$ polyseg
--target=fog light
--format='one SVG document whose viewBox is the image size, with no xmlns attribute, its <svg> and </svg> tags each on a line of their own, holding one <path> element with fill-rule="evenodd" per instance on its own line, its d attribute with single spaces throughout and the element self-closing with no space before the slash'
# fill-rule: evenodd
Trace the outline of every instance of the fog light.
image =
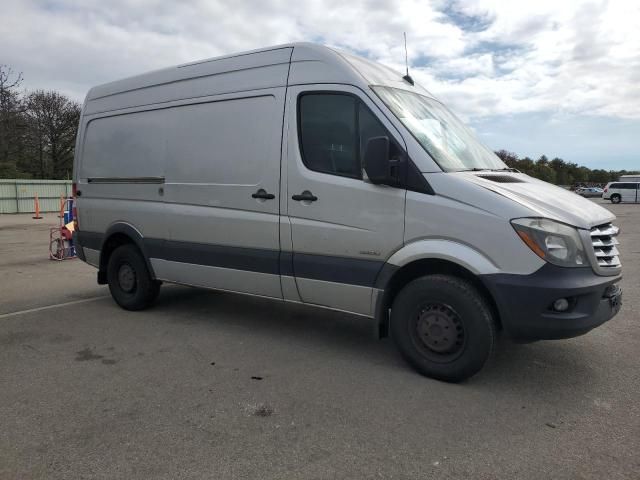
<svg viewBox="0 0 640 480">
<path fill-rule="evenodd" d="M 565 298 L 561 298 L 553 302 L 553 308 L 555 311 L 562 312 L 566 311 L 569 307 L 569 300 Z"/>
</svg>

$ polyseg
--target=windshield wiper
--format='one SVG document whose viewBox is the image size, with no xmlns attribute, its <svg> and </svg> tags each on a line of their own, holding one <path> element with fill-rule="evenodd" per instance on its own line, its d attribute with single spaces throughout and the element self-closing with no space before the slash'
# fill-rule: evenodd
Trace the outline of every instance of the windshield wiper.
<svg viewBox="0 0 640 480">
<path fill-rule="evenodd" d="M 501 168 L 497 169 L 485 168 L 474 167 L 474 168 L 463 169 L 459 170 L 455 170 L 455 172 L 505 172 L 522 173 L 518 170 L 513 168 L 506 167 L 508 168 Z"/>
</svg>

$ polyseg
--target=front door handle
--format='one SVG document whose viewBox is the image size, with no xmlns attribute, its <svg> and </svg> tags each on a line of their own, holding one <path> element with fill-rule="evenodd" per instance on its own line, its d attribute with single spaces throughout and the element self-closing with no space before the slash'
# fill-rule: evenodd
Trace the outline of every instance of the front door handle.
<svg viewBox="0 0 640 480">
<path fill-rule="evenodd" d="M 264 189 L 260 188 L 256 193 L 252 194 L 252 198 L 257 199 L 261 199 L 270 200 L 275 198 L 274 194 L 267 193 Z"/>
<path fill-rule="evenodd" d="M 306 190 L 301 193 L 302 194 L 293 195 L 291 198 L 296 201 L 306 201 L 313 202 L 318 200 L 318 197 L 314 196 L 310 191 Z"/>
</svg>

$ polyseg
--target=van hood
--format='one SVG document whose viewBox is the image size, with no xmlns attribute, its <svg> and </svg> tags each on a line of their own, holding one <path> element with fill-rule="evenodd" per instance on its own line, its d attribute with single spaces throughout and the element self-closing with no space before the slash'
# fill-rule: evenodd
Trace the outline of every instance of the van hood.
<svg viewBox="0 0 640 480">
<path fill-rule="evenodd" d="M 532 211 L 532 216 L 538 216 L 553 219 L 580 228 L 587 229 L 613 221 L 616 217 L 611 212 L 593 202 L 565 189 L 520 173 L 502 172 L 460 172 L 467 180 L 512 200 L 518 203 Z"/>
</svg>

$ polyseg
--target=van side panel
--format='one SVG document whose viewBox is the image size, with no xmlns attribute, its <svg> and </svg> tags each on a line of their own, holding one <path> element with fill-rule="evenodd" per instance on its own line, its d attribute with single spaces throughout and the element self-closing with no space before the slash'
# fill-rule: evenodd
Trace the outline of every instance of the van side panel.
<svg viewBox="0 0 640 480">
<path fill-rule="evenodd" d="M 151 263 L 158 279 L 190 285 L 228 291 L 239 292 L 268 297 L 282 298 L 279 280 L 277 275 L 216 267 L 197 264 L 190 264 L 165 260 L 152 257 Z"/>
<path fill-rule="evenodd" d="M 269 216 L 279 213 L 278 200 L 258 201 L 251 197 L 260 187 L 277 196 L 279 188 L 281 118 L 283 89 L 271 91 L 271 95 L 254 96 L 187 106 L 178 108 L 167 124 L 167 156 L 165 195 L 167 202 L 172 204 L 170 214 L 175 216 L 170 227 L 171 239 L 262 248 L 277 248 L 278 244 L 264 230 L 263 222 L 277 221 Z M 252 227 L 249 231 L 236 231 L 245 224 L 245 215 Z M 203 209 L 193 208 L 198 206 L 207 207 Z M 270 239 L 265 246 L 265 237 Z M 214 219 L 219 216 L 219 222 Z"/>
<path fill-rule="evenodd" d="M 134 111 L 120 111 L 113 115 L 90 115 L 77 165 L 76 180 L 82 193 L 78 203 L 81 230 L 90 234 L 104 234 L 113 223 L 127 223 L 139 231 L 146 245 L 151 244 L 148 255 L 157 279 L 282 298 L 279 275 L 279 210 L 280 154 L 285 86 L 205 98 L 197 102 L 180 101 L 148 106 Z M 260 188 L 273 195 L 273 199 L 253 198 Z M 251 76 L 260 76 L 261 69 L 251 70 Z"/>
<path fill-rule="evenodd" d="M 93 88 L 88 95 L 84 113 L 88 115 L 103 112 L 169 102 L 184 99 L 218 95 L 235 92 L 249 91 L 282 86 L 286 85 L 292 48 L 281 48 L 268 51 L 192 63 L 145 74 Z"/>
<path fill-rule="evenodd" d="M 376 277 L 388 257 L 403 245 L 405 196 L 406 190 L 373 184 L 360 178 L 344 176 L 311 170 L 304 164 L 298 131 L 298 105 L 299 95 L 314 93 L 322 95 L 347 94 L 363 103 L 376 117 L 386 131 L 397 135 L 398 144 L 404 145 L 402 138 L 361 91 L 348 85 L 323 85 L 291 86 L 288 90 L 287 133 L 287 214 L 290 222 L 293 271 L 299 295 L 303 302 L 352 312 L 367 316 L 372 315 L 371 305 Z M 317 199 L 312 202 L 297 201 L 292 197 L 305 191 L 311 192 Z M 325 139 L 323 145 L 329 152 L 331 148 L 341 149 L 341 138 L 337 137 L 335 147 Z"/>
<path fill-rule="evenodd" d="M 514 232 L 510 224 L 500 217 L 478 207 L 492 201 L 491 192 L 487 192 L 484 199 L 478 198 L 478 202 L 473 205 L 440 195 L 431 196 L 413 192 L 408 192 L 406 200 L 406 219 L 405 244 L 408 246 L 415 242 L 415 247 L 406 248 L 397 254 L 393 260 L 397 265 L 420 258 L 419 252 L 411 252 L 422 240 L 425 248 L 423 258 L 443 258 L 457 263 L 475 273 L 486 274 L 505 272 L 524 275 L 533 273 L 543 266 L 545 262 L 532 252 Z"/>
<path fill-rule="evenodd" d="M 167 133 L 168 157 L 166 172 L 165 197 L 169 219 L 169 252 L 174 244 L 192 243 L 195 250 L 223 252 L 227 250 L 230 255 L 213 256 L 207 267 L 220 267 L 219 260 L 223 260 L 226 273 L 211 269 L 198 273 L 192 266 L 204 255 L 196 255 L 182 266 L 173 264 L 167 272 L 168 280 L 271 296 L 281 297 L 279 274 L 279 216 L 280 146 L 284 100 L 284 88 L 264 90 L 257 94 L 184 107 L 171 119 Z M 267 262 L 262 272 L 245 274 L 247 268 L 258 262 Z M 261 189 L 272 195 L 273 199 L 257 199 L 252 196 Z M 236 263 L 226 262 L 237 249 L 243 249 Z M 158 275 L 165 271 L 161 265 Z"/>
<path fill-rule="evenodd" d="M 158 139 L 158 134 L 168 115 L 166 109 L 150 112 L 138 112 L 130 114 L 90 119 L 85 126 L 80 158 L 77 163 L 76 178 L 77 188 L 82 193 L 77 202 L 81 231 L 103 233 L 115 222 L 130 223 L 143 237 L 164 238 L 169 234 L 166 226 L 165 207 L 159 190 L 163 183 L 166 154 L 166 144 Z"/>
<path fill-rule="evenodd" d="M 163 131 L 172 113 L 169 109 L 150 112 L 139 112 L 100 118 L 95 119 L 89 122 L 86 132 L 82 162 L 82 172 L 89 178 L 137 177 L 141 178 L 152 177 L 164 177 L 164 172 L 167 143 L 158 138 L 158 132 Z"/>
</svg>

